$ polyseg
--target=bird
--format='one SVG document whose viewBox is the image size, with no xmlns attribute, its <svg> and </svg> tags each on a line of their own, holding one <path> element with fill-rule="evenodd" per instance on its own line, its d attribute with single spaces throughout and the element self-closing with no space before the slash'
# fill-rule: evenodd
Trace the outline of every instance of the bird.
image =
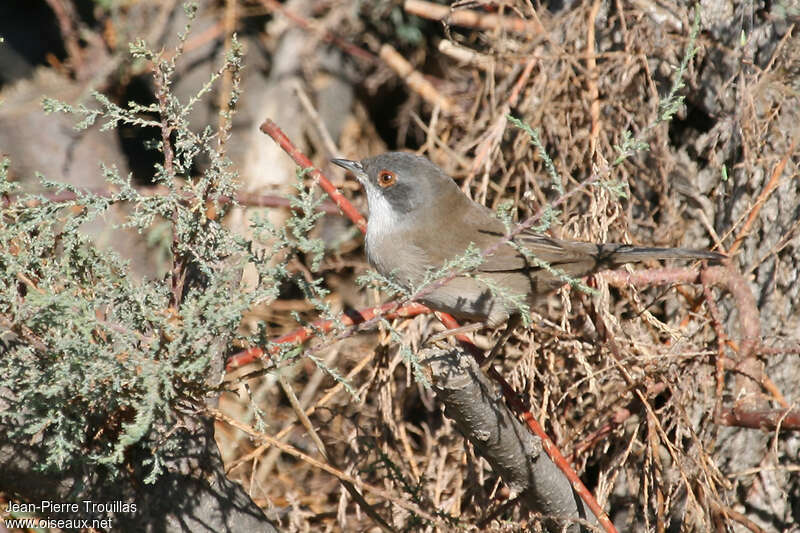
<svg viewBox="0 0 800 533">
<path fill-rule="evenodd" d="M 642 247 L 618 243 L 600 244 L 560 239 L 527 229 L 514 236 L 515 246 L 503 240 L 508 232 L 505 223 L 488 208 L 470 199 L 446 173 L 424 156 L 403 152 L 387 152 L 360 160 L 332 159 L 333 163 L 351 172 L 362 185 L 366 193 L 369 212 L 365 243 L 367 262 L 382 275 L 393 279 L 409 292 L 418 289 L 429 273 L 462 256 L 472 245 L 484 253 L 483 260 L 473 271 L 461 274 L 430 290 L 420 290 L 419 301 L 435 311 L 444 311 L 458 318 L 480 322 L 494 328 L 508 322 L 505 339 L 520 320 L 520 306 L 508 296 L 518 296 L 529 306 L 563 285 L 566 276 L 574 279 L 627 263 L 656 259 L 722 260 L 725 256 L 716 252 L 679 248 Z M 491 360 L 497 350 L 497 344 L 487 359 Z"/>
</svg>

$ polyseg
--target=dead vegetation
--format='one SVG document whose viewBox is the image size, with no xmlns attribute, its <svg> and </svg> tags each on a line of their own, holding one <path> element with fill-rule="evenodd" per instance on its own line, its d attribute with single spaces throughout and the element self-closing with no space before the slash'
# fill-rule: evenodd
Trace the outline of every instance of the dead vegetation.
<svg viewBox="0 0 800 533">
<path fill-rule="evenodd" d="M 579 3 L 552 13 L 525 3 L 485 6 L 470 2 L 450 7 L 408 1 L 404 12 L 443 22 L 440 27 L 422 22 L 423 41 L 398 53 L 396 40 L 359 18 L 347 17 L 344 29 L 326 25 L 337 5 L 314 18 L 315 37 L 332 32 L 372 51 L 383 61 L 355 59 L 359 82 L 369 96 L 405 89 L 384 141 L 423 152 L 454 177 L 468 194 L 492 208 L 511 198 L 521 221 L 559 197 L 526 133 L 508 125 L 509 112 L 536 128 L 568 191 L 599 171 L 605 181 L 625 184 L 626 198 L 596 184 L 566 202 L 551 232 L 564 237 L 718 249 L 732 254 L 734 269 L 754 271 L 766 257 L 739 252 L 740 243 L 762 237 L 775 242 L 769 253 L 775 263 L 796 271 L 796 216 L 769 201 L 777 186 L 797 195 L 797 125 L 782 130 L 778 124 L 795 113 L 798 96 L 779 64 L 792 40 L 793 25 L 773 34 L 773 45 L 742 45 L 719 36 L 720 28 L 700 32 L 697 54 L 684 75 L 686 102 L 672 122 L 657 124 L 663 100 L 686 53 L 692 20 L 691 8 L 666 9 L 655 3 Z M 730 298 L 733 281 L 675 282 L 660 270 L 636 285 L 623 276 L 597 276 L 600 297 L 592 298 L 564 289 L 537 310 L 533 327 L 507 345 L 502 371 L 611 515 L 620 531 L 786 529 L 793 520 L 789 506 L 799 490 L 791 475 L 797 468 L 790 437 L 761 417 L 763 431 L 742 429 L 727 415 L 756 408 L 789 416 L 794 396 L 769 377 L 787 384 L 797 377 L 796 302 L 776 321 L 767 299 L 737 307 Z M 366 490 L 367 498 L 399 529 L 523 530 L 537 522 L 514 504 L 506 487 L 442 414 L 432 393 L 416 382 L 388 332 L 346 340 L 326 353 L 359 390 L 358 402 L 341 393 L 316 409 L 311 421 L 340 471 L 391 492 L 391 497 Z M 324 501 L 319 498 L 319 468 L 307 463 L 284 463 L 274 448 L 235 462 L 229 472 L 277 507 L 306 508 L 307 518 L 289 513 L 296 528 L 367 530 L 371 521 L 350 504 L 350 496 L 328 477 Z M 344 156 L 359 158 L 376 152 L 358 109 L 339 141 Z M 414 351 L 440 326 L 432 316 L 395 320 L 394 325 Z M 292 374 L 295 391 L 311 405 L 326 389 L 313 366 Z M 301 449 L 308 435 L 293 415 L 269 414 L 275 428 Z M 627 129 L 649 144 L 649 149 L 611 168 Z M 358 253 L 329 260 L 337 285 L 345 264 L 363 269 Z M 764 351 L 759 326 L 775 334 L 768 343 L 788 350 Z M 771 229 L 763 225 L 767 202 L 782 222 Z M 768 496 L 770 486 L 785 491 L 780 505 Z M 702 15 L 704 24 L 723 24 L 711 11 Z M 346 305 L 369 306 L 376 300 L 345 300 Z M 485 332 L 474 339 L 479 346 L 492 346 Z M 745 63 L 745 57 L 761 57 L 758 69 Z M 229 450 L 230 458 L 242 458 L 245 450 Z M 274 401 L 285 401 L 269 383 Z M 771 518 L 755 517 L 768 506 Z M 325 148 L 312 145 L 309 149 L 323 156 Z M 769 31 L 753 26 L 753 35 Z"/>
<path fill-rule="evenodd" d="M 366 202 L 326 161 L 336 155 L 358 159 L 391 148 L 422 152 L 457 180 L 468 195 L 494 209 L 510 199 L 521 222 L 561 197 L 528 133 L 509 124 L 509 114 L 536 128 L 567 192 L 594 176 L 596 180 L 561 203 L 548 231 L 562 238 L 715 249 L 731 256 L 730 268 L 698 274 L 696 266 L 666 270 L 653 263 L 638 277 L 616 272 L 591 278 L 600 295 L 592 297 L 565 287 L 535 309 L 533 324 L 506 344 L 499 369 L 621 531 L 795 531 L 800 499 L 797 399 L 800 343 L 798 269 L 800 101 L 797 13 L 704 2 L 696 53 L 683 75 L 685 101 L 671 121 L 660 121 L 663 103 L 688 48 L 694 7 L 646 0 L 556 2 L 553 7 L 527 1 L 431 3 L 413 0 L 367 2 L 231 1 L 206 4 L 218 40 L 253 17 L 267 16 L 268 24 L 252 35 L 269 53 L 271 73 L 262 93 L 244 93 L 242 111 L 256 124 L 272 118 L 354 204 L 365 210 Z M 393 318 L 394 335 L 385 323 L 335 342 L 312 336 L 306 346 L 323 343 L 314 355 L 344 376 L 354 395 L 307 358 L 287 363 L 264 357 L 229 373 L 217 416 L 217 438 L 228 473 L 286 531 L 522 531 L 541 527 L 538 517 L 525 511 L 493 469 L 459 433 L 431 390 L 417 380 L 400 344 L 421 355 L 428 337 L 445 329 L 432 314 Z M 317 232 L 331 246 L 318 273 L 299 260 L 293 266 L 300 276 L 323 276 L 332 307 L 349 313 L 383 303 L 377 291 L 357 291 L 354 278 L 367 269 L 359 235 L 335 215 L 326 215 Z M 295 312 L 311 323 L 320 318 L 303 296 L 289 291 L 268 308 L 254 309 L 243 329 L 265 321 L 272 339 L 296 330 Z M 286 181 L 269 184 L 247 172 L 248 155 L 239 160 L 246 189 L 271 194 L 284 190 Z M 628 132 L 650 146 L 616 164 Z M 296 63 L 289 71 L 293 85 L 275 74 L 282 53 Z M 483 330 L 470 336 L 480 348 L 490 347 L 497 332 Z M 264 150 L 269 138 L 240 135 L 248 150 Z M 270 164 L 293 170 L 289 157 L 275 149 Z M 75 36 L 67 32 L 67 54 L 74 55 Z M 277 106 L 274 116 L 257 102 Z"/>
</svg>

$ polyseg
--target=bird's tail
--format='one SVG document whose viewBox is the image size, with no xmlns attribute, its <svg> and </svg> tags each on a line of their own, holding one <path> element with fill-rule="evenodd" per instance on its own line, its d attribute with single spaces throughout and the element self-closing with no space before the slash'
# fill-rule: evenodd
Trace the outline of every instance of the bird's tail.
<svg viewBox="0 0 800 533">
<path fill-rule="evenodd" d="M 664 259 L 705 260 L 720 261 L 728 257 L 720 253 L 703 250 L 680 248 L 639 247 L 625 244 L 610 243 L 598 245 L 598 263 L 612 266 L 652 259 Z"/>
</svg>

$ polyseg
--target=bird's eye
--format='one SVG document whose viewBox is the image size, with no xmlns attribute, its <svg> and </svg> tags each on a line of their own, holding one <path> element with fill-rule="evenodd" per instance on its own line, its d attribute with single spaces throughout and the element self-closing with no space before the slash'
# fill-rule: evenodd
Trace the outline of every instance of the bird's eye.
<svg viewBox="0 0 800 533">
<path fill-rule="evenodd" d="M 396 174 L 394 172 L 384 169 L 378 173 L 378 183 L 382 188 L 386 188 L 391 186 L 395 184 L 397 180 Z"/>
</svg>

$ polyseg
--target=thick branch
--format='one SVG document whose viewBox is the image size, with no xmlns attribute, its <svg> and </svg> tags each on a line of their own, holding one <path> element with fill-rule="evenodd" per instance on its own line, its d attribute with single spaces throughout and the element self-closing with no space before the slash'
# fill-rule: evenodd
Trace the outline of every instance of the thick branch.
<svg viewBox="0 0 800 533">
<path fill-rule="evenodd" d="M 597 520 L 572 487 L 569 481 L 542 450 L 541 440 L 529 432 L 501 400 L 502 394 L 480 369 L 474 358 L 460 349 L 454 348 L 448 351 L 438 351 L 426 359 L 432 374 L 433 388 L 444 405 L 446 415 L 453 419 L 462 433 L 492 466 L 527 509 L 538 512 L 545 516 L 544 525 L 549 532 L 567 532 L 589 531 L 581 523 L 597 524 Z"/>
</svg>

